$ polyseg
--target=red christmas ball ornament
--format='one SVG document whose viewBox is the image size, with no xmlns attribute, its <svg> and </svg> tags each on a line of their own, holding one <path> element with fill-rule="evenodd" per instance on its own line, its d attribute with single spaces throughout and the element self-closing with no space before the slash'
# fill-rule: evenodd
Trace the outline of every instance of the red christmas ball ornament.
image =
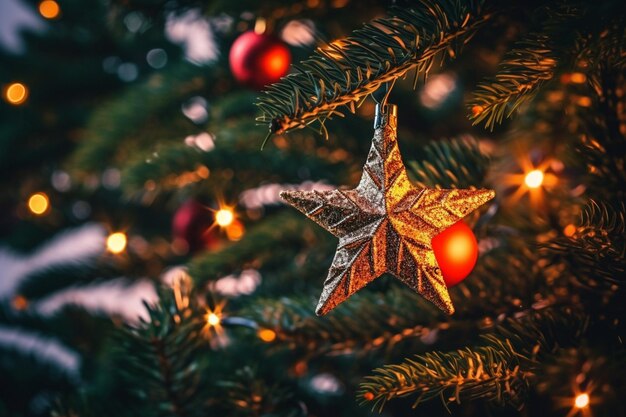
<svg viewBox="0 0 626 417">
<path fill-rule="evenodd" d="M 451 287 L 459 283 L 467 277 L 475 266 L 478 255 L 478 250 L 477 241 L 470 227 L 466 225 L 463 221 L 459 221 L 436 236 L 432 240 L 432 247 L 438 264 L 447 287 Z"/>
<path fill-rule="evenodd" d="M 172 233 L 174 246 L 176 250 L 182 254 L 189 252 L 193 252 L 203 249 L 216 247 L 220 241 L 219 234 L 215 227 L 212 227 L 214 221 L 212 211 L 194 199 L 189 199 L 176 210 L 172 220 Z"/>
<path fill-rule="evenodd" d="M 272 36 L 264 34 L 258 34 L 253 31 L 247 31 L 237 38 L 230 49 L 229 58 L 230 65 L 233 76 L 242 84 L 256 89 L 260 89 L 269 84 L 276 82 L 287 73 L 291 62 L 291 54 L 285 43 L 278 39 Z"/>
</svg>

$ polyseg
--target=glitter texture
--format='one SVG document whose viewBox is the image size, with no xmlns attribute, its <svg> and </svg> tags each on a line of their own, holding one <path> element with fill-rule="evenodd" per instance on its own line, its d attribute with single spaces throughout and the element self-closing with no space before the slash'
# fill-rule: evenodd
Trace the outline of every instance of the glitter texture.
<svg viewBox="0 0 626 417">
<path fill-rule="evenodd" d="M 495 196 L 494 190 L 448 189 L 418 189 L 410 183 L 398 148 L 396 108 L 392 105 L 386 105 L 374 134 L 372 145 L 358 186 L 351 190 L 311 191 L 282 191 L 280 197 L 340 239 L 316 312 L 319 316 L 324 315 L 353 294 L 384 273 L 390 273 L 448 314 L 452 314 L 454 309 L 431 245 L 432 238 Z"/>
</svg>

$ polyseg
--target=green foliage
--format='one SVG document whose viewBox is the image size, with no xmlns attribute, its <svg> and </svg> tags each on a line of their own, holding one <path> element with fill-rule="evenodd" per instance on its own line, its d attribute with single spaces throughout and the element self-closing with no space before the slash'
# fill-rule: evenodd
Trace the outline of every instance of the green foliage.
<svg viewBox="0 0 626 417">
<path fill-rule="evenodd" d="M 626 273 L 626 242 L 624 238 L 626 231 L 626 207 L 623 201 L 614 206 L 603 202 L 597 202 L 592 200 L 584 208 L 582 215 L 581 224 L 574 235 L 570 237 L 560 237 L 551 242 L 547 247 L 557 254 L 561 256 L 569 267 L 570 272 L 582 283 L 591 288 L 612 292 L 612 284 L 623 284 Z"/>
<path fill-rule="evenodd" d="M 175 297 L 171 291 L 161 292 L 160 305 L 147 306 L 149 317 L 136 325 L 125 326 L 117 336 L 115 346 L 117 359 L 116 372 L 122 380 L 126 381 L 136 401 L 137 412 L 158 416 L 200 416 L 205 415 L 204 405 L 207 394 L 202 392 L 206 383 L 201 364 L 196 360 L 204 345 L 202 317 L 189 308 L 176 305 Z"/>
<path fill-rule="evenodd" d="M 23 278 L 20 283 L 17 292 L 29 300 L 35 300 L 72 285 L 82 285 L 108 279 L 117 278 L 123 275 L 123 270 L 115 263 L 113 259 L 105 257 L 97 257 L 99 258 L 65 264 L 57 265 L 38 270 Z"/>
<path fill-rule="evenodd" d="M 355 103 L 360 102 L 384 84 L 402 77 L 412 69 L 416 69 L 416 81 L 419 76 L 426 76 L 431 68 L 442 55 L 456 56 L 458 50 L 487 18 L 482 9 L 482 1 L 443 0 L 439 1 L 421 0 L 415 6 L 392 8 L 389 17 L 377 19 L 353 32 L 352 36 L 319 48 L 310 58 L 295 66 L 296 72 L 286 77 L 280 82 L 269 87 L 259 99 L 258 104 L 263 115 L 259 120 L 271 123 L 271 133 L 283 133 L 292 129 L 305 127 L 314 121 L 320 121 L 323 128 L 325 119 L 342 114 L 338 108 L 346 105 L 350 111 L 355 112 Z"/>
<path fill-rule="evenodd" d="M 585 328 L 584 321 L 580 314 L 551 309 L 532 312 L 519 319 L 512 319 L 497 328 L 494 334 L 484 336 L 484 345 L 450 352 L 434 352 L 416 356 L 397 365 L 387 365 L 374 371 L 374 375 L 365 378 L 358 395 L 362 403 L 371 402 L 375 408 L 382 410 L 387 401 L 398 397 L 417 396 L 413 406 L 435 398 L 440 398 L 444 405 L 448 403 L 483 399 L 500 404 L 517 405 L 521 403 L 534 376 L 540 360 L 560 348 L 574 344 L 581 336 Z"/>
<path fill-rule="evenodd" d="M 477 141 L 470 137 L 462 137 L 450 140 L 433 142 L 424 147 L 422 159 L 408 162 L 409 172 L 420 187 L 454 188 L 464 188 L 485 186 L 484 182 L 490 159 L 480 151 Z"/>
<path fill-rule="evenodd" d="M 205 87 L 205 80 L 206 72 L 211 70 L 199 67 L 184 62 L 169 69 L 164 73 L 157 73 L 153 74 L 140 84 L 129 89 L 118 97 L 114 98 L 107 104 L 102 106 L 92 114 L 89 122 L 83 135 L 86 139 L 80 143 L 72 158 L 71 166 L 80 170 L 101 170 L 107 167 L 125 140 L 132 140 L 133 133 L 142 128 L 148 120 L 154 120 L 161 114 L 179 107 L 181 101 L 191 93 Z"/>
<path fill-rule="evenodd" d="M 505 117 L 509 117 L 522 105 L 532 99 L 543 85 L 554 77 L 559 62 L 551 42 L 551 36 L 544 33 L 531 33 L 508 52 L 504 60 L 500 63 L 498 72 L 494 78 L 480 84 L 474 92 L 473 99 L 469 105 L 473 115 L 474 124 L 484 122 L 487 128 L 493 129 L 495 125 L 501 123 Z"/>
<path fill-rule="evenodd" d="M 192 260 L 189 264 L 189 273 L 193 278 L 197 286 L 202 287 L 208 282 L 242 269 L 247 264 L 254 262 L 255 266 L 260 267 L 267 262 L 278 263 L 291 261 L 297 252 L 305 248 L 314 246 L 320 237 L 321 228 L 290 212 L 285 212 L 268 218 L 263 222 L 246 232 L 246 239 L 231 244 L 217 251 L 200 255 Z"/>
</svg>

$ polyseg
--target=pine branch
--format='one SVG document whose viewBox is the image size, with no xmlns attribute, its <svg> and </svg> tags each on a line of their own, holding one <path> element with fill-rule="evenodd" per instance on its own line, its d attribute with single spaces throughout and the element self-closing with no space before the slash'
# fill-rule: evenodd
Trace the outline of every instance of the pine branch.
<svg viewBox="0 0 626 417">
<path fill-rule="evenodd" d="M 225 379 L 217 382 L 218 391 L 222 391 L 216 406 L 220 415 L 257 417 L 258 416 L 289 417 L 298 417 L 306 415 L 306 408 L 301 404 L 294 401 L 293 392 L 287 387 L 283 387 L 278 384 L 268 385 L 268 382 L 257 376 L 255 371 L 248 366 L 235 371 L 229 380 Z"/>
<path fill-rule="evenodd" d="M 616 284 L 623 285 L 626 274 L 626 241 L 623 237 L 626 233 L 626 205 L 621 201 L 614 206 L 605 202 L 598 202 L 591 200 L 583 210 L 581 221 L 581 225 L 573 236 L 558 238 L 546 245 L 548 249 L 561 256 L 568 265 L 571 273 L 582 283 L 590 288 L 602 289 L 612 292 L 611 286 Z"/>
<path fill-rule="evenodd" d="M 409 172 L 420 187 L 457 188 L 480 187 L 484 182 L 489 162 L 489 158 L 480 151 L 478 144 L 473 138 L 467 136 L 449 140 L 432 142 L 423 149 L 421 159 L 408 162 Z"/>
<path fill-rule="evenodd" d="M 70 286 L 83 285 L 102 280 L 117 278 L 123 275 L 124 271 L 110 259 L 99 256 L 96 258 L 78 262 L 73 262 L 65 264 L 55 265 L 35 271 L 22 279 L 17 290 L 17 293 L 29 300 L 39 299 Z"/>
<path fill-rule="evenodd" d="M 176 101 L 203 87 L 207 69 L 184 63 L 170 69 L 165 73 L 154 74 L 144 82 L 133 87 L 119 97 L 98 108 L 92 115 L 83 135 L 86 140 L 82 141 L 72 157 L 71 166 L 81 171 L 91 171 L 103 169 L 110 163 L 118 148 L 127 138 L 151 117 L 158 117 L 159 112 L 169 108 Z"/>
<path fill-rule="evenodd" d="M 445 353 L 437 352 L 416 356 L 397 365 L 387 365 L 374 371 L 374 375 L 368 376 L 360 386 L 359 397 L 362 403 L 372 403 L 374 408 L 383 409 L 387 401 L 398 397 L 417 396 L 413 406 L 438 397 L 446 407 L 448 403 L 482 399 L 499 404 L 520 405 L 528 388 L 534 381 L 535 374 L 544 359 L 563 346 L 575 346 L 586 326 L 580 313 L 571 313 L 566 310 L 549 309 L 542 311 L 535 311 L 520 319 L 509 321 L 498 328 L 495 334 L 484 336 L 484 345 Z"/>
<path fill-rule="evenodd" d="M 353 32 L 352 36 L 329 44 L 316 50 L 311 57 L 295 67 L 296 71 L 270 87 L 258 101 L 262 115 L 258 120 L 271 123 L 271 133 L 281 134 L 290 130 L 304 127 L 319 119 L 323 127 L 325 120 L 335 115 L 341 115 L 340 106 L 347 106 L 350 111 L 355 112 L 355 103 L 360 102 L 384 84 L 402 77 L 412 69 L 416 69 L 416 82 L 419 75 L 426 76 L 438 57 L 446 54 L 454 58 L 460 48 L 490 16 L 482 11 L 483 0 L 462 1 L 458 0 L 421 0 L 413 7 L 393 7 L 389 17 L 378 19 Z"/>
<path fill-rule="evenodd" d="M 203 392 L 202 370 L 197 359 L 204 339 L 201 334 L 203 323 L 201 316 L 187 307 L 178 309 L 175 299 L 171 291 L 162 292 L 159 305 L 148 306 L 149 320 L 134 326 L 128 326 L 117 335 L 115 343 L 118 361 L 116 370 L 133 392 L 140 407 L 154 415 L 172 417 L 201 416 L 205 415 L 204 405 L 207 398 Z"/>
<path fill-rule="evenodd" d="M 469 105 L 474 125 L 484 122 L 486 127 L 492 130 L 496 124 L 501 123 L 504 118 L 509 117 L 521 106 L 532 99 L 546 82 L 552 80 L 555 75 L 558 63 L 558 58 L 551 41 L 551 36 L 544 33 L 531 33 L 523 40 L 517 43 L 516 47 L 509 51 L 499 66 L 498 73 L 494 78 L 479 84 Z"/>
<path fill-rule="evenodd" d="M 296 178 L 300 169 L 306 166 L 312 178 L 325 178 L 331 182 L 340 181 L 346 165 L 341 162 L 330 162 L 325 159 L 305 153 L 278 149 L 269 149 L 262 153 L 257 149 L 263 138 L 262 134 L 256 135 L 257 127 L 238 119 L 234 125 L 222 129 L 216 133 L 215 148 L 206 151 L 180 143 L 164 145 L 141 154 L 124 168 L 122 185 L 127 192 L 136 192 L 145 188 L 147 184 L 151 184 L 150 190 L 166 191 L 179 189 L 191 184 L 200 183 L 204 186 L 221 191 L 225 189 L 223 177 L 211 175 L 226 169 L 237 171 L 237 185 L 242 188 L 257 186 L 261 176 L 267 181 L 279 181 L 284 178 Z"/>
<path fill-rule="evenodd" d="M 189 265 L 189 273 L 198 287 L 203 287 L 206 283 L 237 271 L 246 265 L 252 263 L 259 268 L 268 263 L 277 264 L 291 262 L 298 251 L 315 246 L 317 240 L 324 239 L 323 230 L 311 222 L 291 212 L 284 212 L 267 218 L 246 233 L 246 238 L 217 251 L 201 255 L 193 259 Z"/>
</svg>

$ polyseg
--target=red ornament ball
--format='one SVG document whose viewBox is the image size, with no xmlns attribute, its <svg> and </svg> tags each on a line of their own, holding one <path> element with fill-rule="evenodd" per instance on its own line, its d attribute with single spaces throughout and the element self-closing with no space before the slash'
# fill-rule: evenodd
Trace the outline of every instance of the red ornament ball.
<svg viewBox="0 0 626 417">
<path fill-rule="evenodd" d="M 432 240 L 432 247 L 438 264 L 447 287 L 451 287 L 463 281 L 470 273 L 473 269 L 476 263 L 478 255 L 478 250 L 477 241 L 470 227 L 466 225 L 463 221 L 459 221 L 436 236 Z"/>
<path fill-rule="evenodd" d="M 181 205 L 174 214 L 172 221 L 172 235 L 174 245 L 178 251 L 182 253 L 193 252 L 203 249 L 207 249 L 215 247 L 219 244 L 219 235 L 216 228 L 212 227 L 214 221 L 212 211 L 194 199 L 190 199 Z"/>
<path fill-rule="evenodd" d="M 253 31 L 247 31 L 238 37 L 233 44 L 230 50 L 229 57 L 230 66 L 233 76 L 242 84 L 256 89 L 260 89 L 269 84 L 276 82 L 287 73 L 291 62 L 291 54 L 285 43 L 278 39 L 272 36 L 264 34 L 258 34 Z"/>
</svg>

